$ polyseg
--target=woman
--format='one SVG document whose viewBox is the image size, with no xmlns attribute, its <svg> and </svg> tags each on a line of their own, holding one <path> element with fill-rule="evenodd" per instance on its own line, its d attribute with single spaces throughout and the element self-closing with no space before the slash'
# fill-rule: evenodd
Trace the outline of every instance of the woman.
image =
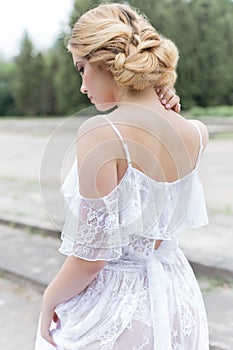
<svg viewBox="0 0 233 350">
<path fill-rule="evenodd" d="M 205 311 L 199 287 L 186 258 L 178 247 L 177 234 L 185 229 L 204 225 L 208 223 L 203 191 L 198 175 L 198 167 L 201 155 L 208 140 L 207 128 L 200 122 L 186 120 L 174 111 L 163 107 L 154 90 L 163 92 L 165 87 L 172 88 L 176 79 L 177 49 L 172 42 L 161 37 L 142 15 L 138 14 L 128 6 L 119 4 L 105 4 L 91 10 L 84 14 L 75 25 L 68 47 L 72 54 L 75 67 L 82 76 L 81 91 L 86 94 L 99 110 L 107 110 L 115 106 L 119 107 L 106 116 L 99 115 L 85 121 L 78 130 L 77 141 L 77 159 L 66 179 L 62 189 L 69 208 L 62 234 L 63 241 L 60 251 L 68 256 L 60 271 L 47 288 L 43 297 L 40 331 L 35 349 L 41 350 L 56 347 L 60 350 L 70 349 L 133 350 L 208 350 L 208 329 Z"/>
</svg>

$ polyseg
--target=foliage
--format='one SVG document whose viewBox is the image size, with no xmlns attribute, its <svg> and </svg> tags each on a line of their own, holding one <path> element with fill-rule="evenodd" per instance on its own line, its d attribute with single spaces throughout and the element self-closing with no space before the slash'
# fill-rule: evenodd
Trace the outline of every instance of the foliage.
<svg viewBox="0 0 233 350">
<path fill-rule="evenodd" d="M 54 107 L 53 100 L 54 99 L 53 92 L 53 81 L 48 67 L 48 63 L 42 53 L 36 53 L 32 43 L 27 33 L 25 33 L 22 41 L 19 55 L 16 57 L 15 62 L 16 67 L 15 70 L 16 83 L 14 93 L 16 106 L 19 112 L 28 115 L 43 115 L 52 112 Z"/>
<path fill-rule="evenodd" d="M 174 41 L 178 47 L 180 52 L 180 58 L 178 68 L 178 78 L 176 86 L 177 91 L 180 96 L 182 101 L 182 105 L 186 108 L 196 105 L 202 106 L 233 105 L 233 86 L 232 82 L 233 70 L 232 60 L 233 40 L 233 2 L 228 0 L 152 0 L 145 1 L 142 6 L 141 0 L 127 0 L 130 5 L 144 12 L 158 31 Z M 71 16 L 71 25 L 86 11 L 102 1 L 84 0 L 75 0 L 73 12 Z"/>
<path fill-rule="evenodd" d="M 148 0 L 142 4 L 141 0 L 127 0 L 130 5 L 143 11 L 158 31 L 174 41 L 179 49 L 180 57 L 178 68 L 178 79 L 176 85 L 176 89 L 181 98 L 182 104 L 185 110 L 193 106 L 202 106 L 233 105 L 233 86 L 232 82 L 233 70 L 232 60 L 233 54 L 233 2 L 228 0 Z M 0 115 L 45 115 L 70 114 L 89 105 L 89 101 L 79 91 L 81 82 L 79 75 L 75 72 L 72 62 L 72 58 L 66 47 L 66 39 L 69 33 L 61 33 L 52 48 L 42 53 L 36 51 L 26 32 L 22 39 L 20 52 L 14 61 L 6 62 L 0 59 Z M 75 22 L 84 12 L 102 2 L 101 0 L 74 0 L 73 11 L 69 20 L 71 28 Z"/>
<path fill-rule="evenodd" d="M 14 97 L 13 93 L 15 84 L 14 75 L 15 71 L 13 62 L 6 62 L 2 60 L 1 62 L 0 60 L 0 114 L 4 116 L 5 115 L 13 115 L 18 112 L 15 105 Z"/>
<path fill-rule="evenodd" d="M 175 42 L 179 49 L 180 53 L 180 58 L 178 68 L 178 79 L 176 88 L 184 106 L 189 107 L 194 105 L 203 106 L 214 106 L 224 104 L 233 104 L 233 86 L 232 82 L 233 70 L 232 60 L 233 40 L 233 2 L 229 0 L 157 0 L 155 1 L 150 1 L 151 6 L 148 12 L 150 20 L 157 30 Z M 130 4 L 141 7 L 139 0 L 129 0 Z"/>
<path fill-rule="evenodd" d="M 87 104 L 87 99 L 80 93 L 79 88 L 81 84 L 81 80 L 80 76 L 75 69 L 72 60 L 72 56 L 66 48 L 65 41 L 66 37 L 64 33 L 57 41 L 53 48 L 51 53 L 53 65 L 52 69 L 53 73 L 54 86 L 54 90 L 56 98 L 56 114 L 72 114 L 83 107 Z"/>
<path fill-rule="evenodd" d="M 188 115 L 194 117 L 201 117 L 205 116 L 216 117 L 233 117 L 233 106 L 225 106 L 207 107 L 200 107 L 194 106 L 196 107 L 192 107 L 188 112 Z"/>
<path fill-rule="evenodd" d="M 33 45 L 27 33 L 25 33 L 21 44 L 20 53 L 16 59 L 16 80 L 15 97 L 16 105 L 19 111 L 23 113 L 31 115 L 35 115 L 36 109 L 35 109 L 37 85 L 33 55 L 34 51 Z"/>
</svg>

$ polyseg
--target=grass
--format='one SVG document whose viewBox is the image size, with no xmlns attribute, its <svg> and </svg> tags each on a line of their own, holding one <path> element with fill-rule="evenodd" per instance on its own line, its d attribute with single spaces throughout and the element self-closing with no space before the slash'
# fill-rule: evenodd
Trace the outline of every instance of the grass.
<svg viewBox="0 0 233 350">
<path fill-rule="evenodd" d="M 21 115 L 13 115 L 1 116 L 0 114 L 0 120 L 8 120 L 15 119 L 19 120 L 32 119 L 48 119 L 59 118 L 63 118 L 66 116 L 64 115 L 39 115 L 35 116 L 25 115 L 19 116 Z"/>
<path fill-rule="evenodd" d="M 26 230 L 29 234 L 37 234 L 41 235 L 46 236 L 45 232 L 44 234 L 43 231 L 35 227 L 29 226 L 28 227 L 27 225 Z"/>
<path fill-rule="evenodd" d="M 224 132 L 226 133 L 221 132 L 219 133 L 217 133 L 212 137 L 216 140 L 222 140 L 229 139 L 233 139 L 233 132 Z"/>
<path fill-rule="evenodd" d="M 222 106 L 201 107 L 196 106 L 192 107 L 191 108 L 184 111 L 183 114 L 191 117 L 209 117 L 207 116 L 214 117 L 233 117 L 233 106 L 231 105 L 220 105 Z M 0 119 L 33 119 L 60 118 L 58 117 L 64 118 L 64 116 L 69 116 L 73 115 L 69 113 L 65 114 L 63 115 L 50 115 L 46 116 L 42 115 L 36 116 L 0 116 Z"/>
<path fill-rule="evenodd" d="M 193 107 L 186 112 L 184 113 L 191 117 L 233 117 L 233 106 L 228 106 L 222 105 L 224 106 L 205 107 L 196 107 L 198 106 Z"/>
<path fill-rule="evenodd" d="M 231 205 L 231 204 L 226 203 L 224 207 L 218 208 L 213 208 L 213 207 L 208 209 L 210 214 L 213 215 L 233 215 L 233 209 Z"/>
<path fill-rule="evenodd" d="M 211 292 L 217 289 L 232 289 L 233 287 L 233 279 L 228 279 L 228 280 L 221 278 L 208 278 L 201 276 L 197 276 L 197 279 L 199 284 L 202 291 L 202 292 L 206 293 Z"/>
<path fill-rule="evenodd" d="M 8 183 L 18 182 L 19 180 L 19 178 L 18 177 L 8 176 L 2 176 L 0 177 L 1 181 L 10 182 Z M 34 185 L 38 185 L 38 180 L 34 180 L 32 179 L 30 180 L 20 180 L 20 184 L 23 184 L 27 186 L 29 185 L 34 186 Z"/>
</svg>

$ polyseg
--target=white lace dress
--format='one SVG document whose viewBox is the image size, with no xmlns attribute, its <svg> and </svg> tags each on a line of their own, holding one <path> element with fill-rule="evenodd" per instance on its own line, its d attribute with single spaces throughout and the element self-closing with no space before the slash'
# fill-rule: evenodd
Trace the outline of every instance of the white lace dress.
<svg viewBox="0 0 233 350">
<path fill-rule="evenodd" d="M 66 302 L 59 305 L 56 310 L 61 322 L 52 331 L 58 350 L 209 350 L 208 329 L 205 309 L 199 287 L 189 263 L 178 246 L 177 234 L 183 230 L 204 225 L 208 223 L 203 190 L 198 174 L 198 165 L 202 149 L 202 143 L 200 131 L 200 149 L 196 166 L 192 172 L 181 179 L 171 183 L 155 181 L 132 166 L 127 146 L 117 128 L 109 121 L 122 141 L 128 162 L 128 169 L 117 187 L 106 196 L 96 199 L 88 199 L 80 195 L 78 185 L 78 176 L 76 160 L 62 187 L 62 191 L 66 199 L 68 211 L 62 234 L 61 252 L 67 255 L 72 255 L 89 260 L 105 260 L 109 262 L 90 285 L 80 294 Z M 55 349 L 39 337 L 39 331 L 35 350 Z M 163 240 L 158 249 L 154 250 L 155 240 Z"/>
</svg>

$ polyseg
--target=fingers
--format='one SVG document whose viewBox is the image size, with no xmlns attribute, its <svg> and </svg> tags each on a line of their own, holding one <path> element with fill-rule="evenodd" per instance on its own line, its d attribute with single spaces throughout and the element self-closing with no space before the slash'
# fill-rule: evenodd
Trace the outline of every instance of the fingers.
<svg viewBox="0 0 233 350">
<path fill-rule="evenodd" d="M 56 347 L 56 344 L 53 339 L 50 330 L 52 320 L 56 320 L 55 322 L 59 321 L 58 320 L 58 317 L 54 310 L 49 310 L 45 308 L 44 308 L 41 314 L 41 321 L 40 325 L 41 337 L 49 343 L 55 347 Z"/>
<path fill-rule="evenodd" d="M 180 100 L 179 96 L 175 94 L 175 90 L 172 88 L 167 88 L 166 87 L 162 88 L 156 89 L 156 91 L 161 102 L 167 110 L 168 109 L 172 109 L 176 112 L 179 113 L 181 109 Z"/>
<path fill-rule="evenodd" d="M 50 333 L 50 332 L 46 334 L 43 334 L 41 333 L 42 338 L 52 345 L 52 346 L 56 347 L 57 346 L 52 337 Z"/>
<path fill-rule="evenodd" d="M 53 339 L 51 333 L 49 329 L 42 324 L 41 325 L 41 337 L 46 341 L 55 347 L 56 347 L 56 344 Z"/>
<path fill-rule="evenodd" d="M 173 108 L 176 113 L 180 113 L 181 111 L 181 105 L 179 102 L 177 105 L 176 104 L 174 108 Z"/>
<path fill-rule="evenodd" d="M 181 109 L 180 100 L 179 96 L 175 95 L 173 95 L 169 100 L 168 102 L 165 106 L 166 109 L 173 109 L 175 112 L 179 113 Z M 167 105 L 170 105 L 170 108 L 168 108 L 168 106 Z"/>
</svg>

